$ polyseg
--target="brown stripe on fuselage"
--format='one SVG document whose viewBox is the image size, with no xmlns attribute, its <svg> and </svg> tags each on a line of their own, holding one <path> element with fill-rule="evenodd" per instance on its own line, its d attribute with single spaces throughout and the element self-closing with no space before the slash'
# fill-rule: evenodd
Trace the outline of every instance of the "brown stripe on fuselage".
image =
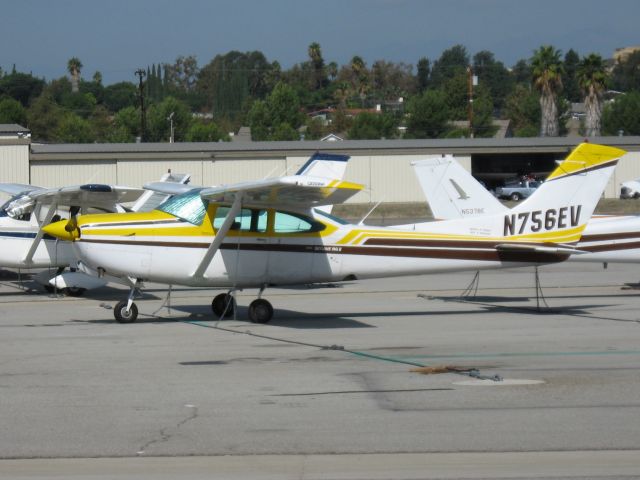
<svg viewBox="0 0 640 480">
<path fill-rule="evenodd" d="M 303 245 L 289 244 L 223 243 L 220 248 L 224 250 L 233 250 L 275 252 L 336 254 L 349 255 L 362 255 L 407 258 L 438 258 L 456 260 L 494 261 L 509 262 L 544 263 L 554 263 L 566 260 L 570 256 L 566 254 L 561 254 L 534 252 L 483 250 L 468 248 L 464 249 L 426 248 L 396 248 L 365 246 Z M 80 242 L 121 245 L 152 246 L 174 248 L 197 248 L 204 249 L 209 247 L 209 243 L 181 242 L 128 241 L 104 240 L 92 240 L 82 239 Z"/>
</svg>

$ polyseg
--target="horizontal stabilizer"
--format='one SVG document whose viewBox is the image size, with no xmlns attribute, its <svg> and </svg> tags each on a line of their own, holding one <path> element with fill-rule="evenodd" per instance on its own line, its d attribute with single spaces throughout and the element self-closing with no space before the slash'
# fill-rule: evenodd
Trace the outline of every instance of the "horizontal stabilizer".
<svg viewBox="0 0 640 480">
<path fill-rule="evenodd" d="M 560 244 L 554 245 L 538 245 L 514 243 L 496 244 L 496 250 L 506 252 L 530 252 L 534 253 L 557 254 L 561 255 L 584 254 L 589 252 L 583 250 L 579 250 L 569 245 L 564 245 Z"/>
</svg>

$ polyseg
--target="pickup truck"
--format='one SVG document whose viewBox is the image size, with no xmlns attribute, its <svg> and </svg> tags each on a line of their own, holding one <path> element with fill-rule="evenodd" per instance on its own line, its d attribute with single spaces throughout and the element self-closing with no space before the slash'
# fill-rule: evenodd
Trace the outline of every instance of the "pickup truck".
<svg viewBox="0 0 640 480">
<path fill-rule="evenodd" d="M 510 183 L 502 187 L 495 188 L 495 196 L 502 199 L 507 199 L 517 201 L 530 196 L 541 184 L 541 182 L 532 180 L 525 180 L 514 183 Z"/>
</svg>

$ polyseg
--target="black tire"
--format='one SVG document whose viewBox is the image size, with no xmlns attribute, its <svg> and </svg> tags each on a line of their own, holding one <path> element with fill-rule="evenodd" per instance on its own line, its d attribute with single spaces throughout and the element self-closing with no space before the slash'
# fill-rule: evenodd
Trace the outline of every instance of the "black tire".
<svg viewBox="0 0 640 480">
<path fill-rule="evenodd" d="M 43 285 L 43 289 L 44 288 L 46 292 L 50 293 L 54 293 L 55 288 L 51 285 L 49 284 L 45 284 L 47 285 Z"/>
<path fill-rule="evenodd" d="M 62 292 L 65 296 L 74 297 L 79 297 L 83 295 L 86 289 L 77 287 L 67 287 L 62 290 Z"/>
<path fill-rule="evenodd" d="M 635 192 L 633 195 L 633 199 L 639 199 L 640 197 L 640 192 Z"/>
<path fill-rule="evenodd" d="M 223 293 L 216 296 L 213 300 L 211 305 L 213 313 L 216 318 L 229 317 L 233 316 L 235 309 L 235 304 L 233 296 L 227 293 Z"/>
<path fill-rule="evenodd" d="M 138 314 L 138 310 L 136 305 L 133 302 L 130 309 L 127 313 L 127 300 L 119 301 L 114 308 L 114 317 L 118 323 L 132 323 L 136 321 Z"/>
<path fill-rule="evenodd" d="M 271 304 L 267 300 L 261 299 L 255 299 L 249 306 L 248 310 L 249 320 L 253 323 L 258 323 L 263 324 L 267 323 L 272 319 L 274 310 Z"/>
<path fill-rule="evenodd" d="M 510 195 L 510 199 L 513 201 L 518 201 L 522 198 L 520 194 L 516 192 L 514 192 Z"/>
</svg>

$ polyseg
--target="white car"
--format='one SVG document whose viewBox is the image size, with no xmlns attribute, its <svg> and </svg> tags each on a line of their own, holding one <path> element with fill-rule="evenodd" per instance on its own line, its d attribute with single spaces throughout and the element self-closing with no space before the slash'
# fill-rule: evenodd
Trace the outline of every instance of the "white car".
<svg viewBox="0 0 640 480">
<path fill-rule="evenodd" d="M 640 198 L 640 179 L 628 181 L 621 184 L 620 199 L 629 199 L 633 198 L 636 199 Z"/>
</svg>

